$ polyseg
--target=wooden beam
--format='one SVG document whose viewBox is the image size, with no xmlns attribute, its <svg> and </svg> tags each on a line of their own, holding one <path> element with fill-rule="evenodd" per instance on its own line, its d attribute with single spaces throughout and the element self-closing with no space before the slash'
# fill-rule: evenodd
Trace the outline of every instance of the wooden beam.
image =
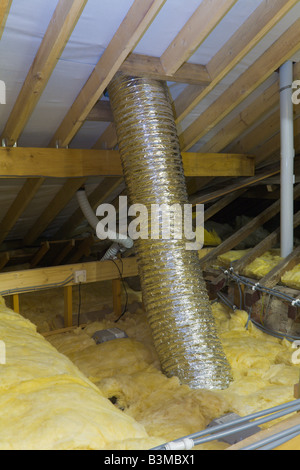
<svg viewBox="0 0 300 470">
<path fill-rule="evenodd" d="M 13 308 L 14 312 L 19 313 L 20 313 L 20 307 L 19 296 L 18 294 L 14 294 L 13 297 Z"/>
<path fill-rule="evenodd" d="M 207 221 L 217 213 L 227 206 L 242 195 L 246 190 L 244 187 L 243 189 L 230 193 L 224 197 L 219 200 L 211 206 L 204 211 L 204 221 Z"/>
<path fill-rule="evenodd" d="M 99 100 L 92 109 L 87 116 L 86 121 L 94 121 L 113 122 L 114 120 L 113 115 L 111 107 L 110 102 L 105 100 Z"/>
<path fill-rule="evenodd" d="M 73 301 L 72 290 L 72 286 L 67 286 L 65 287 L 64 288 L 64 326 L 67 327 L 72 327 L 73 323 Z"/>
<path fill-rule="evenodd" d="M 196 64 L 185 63 L 173 74 L 167 74 L 162 65 L 160 58 L 139 54 L 130 54 L 121 66 L 119 70 L 128 75 L 138 76 L 151 78 L 159 80 L 191 84 L 203 87 L 207 86 L 211 81 L 210 77 L 205 66 Z"/>
<path fill-rule="evenodd" d="M 190 199 L 190 203 L 195 204 L 204 204 L 213 200 L 224 196 L 234 191 L 254 185 L 265 179 L 280 173 L 280 166 L 277 164 L 268 167 L 263 170 L 258 171 L 255 176 L 248 178 L 238 178 L 236 182 L 232 184 L 217 190 L 210 193 L 203 193 L 193 195 Z"/>
<path fill-rule="evenodd" d="M 88 80 L 81 90 L 76 99 L 57 130 L 49 145 L 55 148 L 57 141 L 60 147 L 64 147 L 68 145 L 82 125 L 87 116 L 93 107 L 100 98 L 105 89 L 128 55 L 132 51 L 151 23 L 165 2 L 165 0 L 135 0 L 123 21 L 99 60 Z"/>
<path fill-rule="evenodd" d="M 0 41 L 5 27 L 6 22 L 8 17 L 12 2 L 12 0 L 1 0 L 0 7 Z"/>
<path fill-rule="evenodd" d="M 260 284 L 265 287 L 272 288 L 280 281 L 281 277 L 285 272 L 290 270 L 294 268 L 298 264 L 300 260 L 300 245 L 294 251 L 280 262 L 267 274 L 260 280 Z"/>
<path fill-rule="evenodd" d="M 279 85 L 278 80 L 269 87 L 235 117 L 227 124 L 226 124 L 210 139 L 206 143 L 200 147 L 199 151 L 204 152 L 220 152 L 226 148 L 253 125 L 261 119 L 272 109 L 278 105 L 279 99 Z M 255 138 L 254 143 L 257 141 Z"/>
<path fill-rule="evenodd" d="M 244 240 L 259 227 L 274 217 L 280 210 L 280 200 L 274 203 L 269 207 L 251 220 L 245 225 L 241 229 L 237 230 L 234 234 L 229 237 L 218 246 L 200 260 L 200 262 L 203 266 L 206 265 L 218 256 L 230 250 L 236 246 L 242 241 Z M 300 185 L 297 185 L 294 190 L 294 199 L 298 198 L 300 195 Z"/>
<path fill-rule="evenodd" d="M 214 29 L 237 1 L 238 0 L 203 0 L 199 6 L 162 55 L 161 58 L 161 63 L 167 74 L 173 75 L 193 54 L 197 50 L 207 37 Z"/>
<path fill-rule="evenodd" d="M 42 94 L 68 40 L 88 0 L 60 0 L 55 10 L 46 32 L 19 94 L 0 138 L 6 140 L 6 145 L 11 146 L 17 141 L 28 121 Z"/>
<path fill-rule="evenodd" d="M 44 178 L 29 178 L 23 186 L 12 204 L 5 215 L 0 225 L 0 244 L 2 243 L 21 215 L 32 199 L 44 181 Z"/>
<path fill-rule="evenodd" d="M 43 243 L 42 244 L 41 248 L 40 248 L 32 259 L 30 263 L 30 267 L 33 268 L 38 265 L 38 264 L 50 249 L 50 245 L 49 241 L 47 241 Z"/>
<path fill-rule="evenodd" d="M 54 149 L 48 148 L 28 148 L 14 147 L 12 148 L 0 148 L 0 177 L 40 177 L 85 178 L 92 176 L 123 176 L 123 172 L 119 152 L 112 150 L 82 150 L 63 148 Z M 183 152 L 182 157 L 185 176 L 250 176 L 254 174 L 254 157 L 250 155 L 226 154 L 203 154 L 187 152 Z"/>
<path fill-rule="evenodd" d="M 0 270 L 2 270 L 6 265 L 9 262 L 10 258 L 10 254 L 9 252 L 5 252 L 0 254 Z"/>
<path fill-rule="evenodd" d="M 189 149 L 224 118 L 237 106 L 244 100 L 282 65 L 282 63 L 291 58 L 300 48 L 300 38 L 299 33 L 300 23 L 300 19 L 297 19 L 292 26 L 275 41 L 264 54 L 261 55 L 229 88 L 190 125 L 179 137 L 181 148 L 184 152 Z"/>
<path fill-rule="evenodd" d="M 58 192 L 50 203 L 47 208 L 40 216 L 31 228 L 30 228 L 23 241 L 24 245 L 30 245 L 34 243 L 47 227 L 61 211 L 71 199 L 76 191 L 80 188 L 85 180 L 79 178 L 68 180 L 64 186 Z"/>
<path fill-rule="evenodd" d="M 76 285 L 74 281 L 74 272 L 80 270 L 86 270 L 86 275 L 87 283 L 99 282 L 99 281 L 116 279 L 119 275 L 118 269 L 113 262 L 109 261 L 81 263 L 72 265 L 65 265 L 56 267 L 38 268 L 30 270 L 17 271 L 4 273 L 0 273 L 0 277 L 1 295 L 11 295 L 15 293 L 29 292 L 35 290 L 37 286 L 43 286 L 45 289 L 53 287 L 53 285 Z M 121 262 L 117 260 L 115 261 L 122 274 L 123 278 L 134 276 L 138 275 L 138 270 L 137 261 L 135 257 L 125 258 Z"/>
<path fill-rule="evenodd" d="M 207 65 L 208 71 L 212 79 L 211 84 L 197 94 L 193 88 L 187 87 L 175 101 L 175 108 L 177 111 L 177 122 L 181 121 L 190 113 L 192 109 L 204 99 L 224 78 L 264 37 L 288 12 L 297 2 L 297 0 L 276 0 L 272 1 L 264 0 L 216 54 Z M 179 110 L 177 106 L 178 101 L 186 104 Z"/>
</svg>

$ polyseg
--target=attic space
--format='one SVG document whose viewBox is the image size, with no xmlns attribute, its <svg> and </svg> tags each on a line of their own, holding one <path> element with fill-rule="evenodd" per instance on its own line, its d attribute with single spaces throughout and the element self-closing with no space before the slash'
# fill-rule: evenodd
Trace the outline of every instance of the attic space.
<svg viewBox="0 0 300 470">
<path fill-rule="evenodd" d="M 110 463 L 120 464 L 127 450 L 133 460 L 139 451 L 160 457 L 156 463 L 170 463 L 175 456 L 195 464 L 202 450 L 300 450 L 300 91 L 300 0 L 0 0 L 0 450 L 101 450 Z"/>
</svg>

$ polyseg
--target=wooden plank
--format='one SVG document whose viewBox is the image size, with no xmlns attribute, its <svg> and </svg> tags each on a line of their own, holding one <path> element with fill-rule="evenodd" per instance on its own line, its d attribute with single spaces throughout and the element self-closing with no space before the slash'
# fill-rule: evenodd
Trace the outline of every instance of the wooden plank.
<svg viewBox="0 0 300 470">
<path fill-rule="evenodd" d="M 60 0 L 55 10 L 46 32 L 19 94 L 2 133 L 1 138 L 6 140 L 6 145 L 11 146 L 17 141 L 22 132 L 42 94 L 68 40 L 88 0 Z"/>
<path fill-rule="evenodd" d="M 300 48 L 300 38 L 299 33 L 300 23 L 300 19 L 297 19 L 292 26 L 275 41 L 264 54 L 261 55 L 234 83 L 217 99 L 186 129 L 179 136 L 180 143 L 182 151 L 187 151 L 243 101 L 281 66 L 284 62 L 292 57 Z"/>
<path fill-rule="evenodd" d="M 113 122 L 114 120 L 113 115 L 111 107 L 110 102 L 105 100 L 99 100 L 89 113 L 87 116 L 86 120 L 89 121 L 94 121 Z"/>
<path fill-rule="evenodd" d="M 74 195 L 77 190 L 81 187 L 85 180 L 80 178 L 68 180 L 58 192 L 50 203 L 47 208 L 40 216 L 34 224 L 29 230 L 24 238 L 23 243 L 28 246 L 34 243 L 47 227 L 61 211 L 71 199 Z"/>
<path fill-rule="evenodd" d="M 193 85 L 188 86 L 174 102 L 177 116 L 177 123 L 181 122 L 192 110 L 195 106 L 199 104 L 223 79 L 264 37 L 288 12 L 297 2 L 297 0 L 275 0 L 271 1 L 267 0 L 263 0 L 253 13 L 251 14 L 241 26 L 219 50 L 216 54 L 210 61 L 207 66 L 208 71 L 212 79 L 211 84 L 204 89 L 197 91 Z M 177 106 L 181 103 L 184 106 Z"/>
<path fill-rule="evenodd" d="M 192 55 L 200 46 L 238 0 L 203 0 L 199 6 L 162 55 L 161 60 L 162 65 L 167 74 L 173 75 Z"/>
<path fill-rule="evenodd" d="M 1 0 L 0 5 L 0 41 L 5 27 L 6 22 L 8 17 L 12 2 L 12 0 Z"/>
<path fill-rule="evenodd" d="M 300 245 L 289 255 L 285 258 L 267 274 L 260 280 L 260 285 L 270 288 L 274 287 L 280 280 L 282 275 L 287 271 L 292 269 L 299 263 L 300 259 Z"/>
<path fill-rule="evenodd" d="M 280 173 L 280 165 L 273 165 L 266 169 L 262 170 L 252 177 L 243 179 L 239 178 L 236 182 L 221 189 L 219 189 L 210 193 L 203 194 L 197 194 L 193 195 L 190 199 L 190 203 L 194 204 L 204 204 L 213 200 L 224 196 L 232 192 L 240 189 L 245 188 L 264 180 L 269 177 Z"/>
<path fill-rule="evenodd" d="M 119 152 L 114 150 L 101 150 L 91 149 L 87 150 L 63 148 L 52 149 L 50 148 L 28 148 L 14 147 L 12 148 L 0 148 L 0 177 L 40 177 L 85 178 L 92 176 L 123 176 L 122 167 Z M 228 154 L 204 154 L 188 152 L 183 152 L 182 157 L 185 176 L 252 176 L 254 173 L 254 157 L 250 155 Z"/>
<path fill-rule="evenodd" d="M 218 256 L 230 250 L 236 246 L 245 239 L 259 227 L 275 216 L 280 210 L 280 201 L 276 201 L 272 205 L 255 217 L 223 242 L 200 260 L 201 265 L 206 265 Z M 297 185 L 294 190 L 294 199 L 298 198 L 300 194 L 300 185 Z"/>
<path fill-rule="evenodd" d="M 32 259 L 30 263 L 30 267 L 33 268 L 38 265 L 38 264 L 50 249 L 50 243 L 47 241 L 43 243 L 42 244 L 41 248 L 40 248 Z"/>
<path fill-rule="evenodd" d="M 115 279 L 119 276 L 119 272 L 115 264 L 109 261 L 81 263 L 77 264 L 43 268 L 37 268 L 30 270 L 17 271 L 0 273 L 0 283 L 1 289 L 0 294 L 5 296 L 16 293 L 29 292 L 36 289 L 36 286 L 41 286 L 45 289 L 61 285 L 76 285 L 74 282 L 74 272 L 80 270 L 86 270 L 87 283 L 91 283 L 106 280 L 111 280 Z M 138 275 L 138 270 L 137 261 L 135 257 L 125 258 L 121 262 L 117 260 L 115 261 L 124 278 Z"/>
<path fill-rule="evenodd" d="M 68 145 L 82 125 L 90 111 L 99 99 L 113 77 L 129 54 L 143 35 L 165 2 L 165 0 L 135 0 L 124 19 L 109 44 L 106 48 L 86 83 L 82 88 L 76 99 L 57 130 L 49 145 L 54 148 L 58 142 L 60 147 L 64 147 Z"/>
<path fill-rule="evenodd" d="M 160 58 L 141 54 L 130 54 L 120 67 L 120 71 L 129 75 L 145 77 L 166 81 L 176 82 L 197 85 L 203 87 L 207 86 L 211 81 L 210 77 L 205 66 L 196 64 L 184 63 L 174 74 L 170 75 L 167 74 L 162 65 Z"/>
<path fill-rule="evenodd" d="M 122 311 L 122 297 L 121 299 L 122 286 L 120 278 L 112 280 L 113 300 L 113 306 L 114 312 L 118 318 L 121 315 Z"/>
<path fill-rule="evenodd" d="M 23 186 L 16 197 L 13 203 L 12 203 L 0 224 L 0 244 L 2 243 L 21 215 L 24 211 L 40 187 L 43 183 L 45 179 L 43 178 L 29 178 Z"/>
<path fill-rule="evenodd" d="M 68 286 L 64 287 L 64 325 L 67 329 L 67 327 L 72 327 L 73 323 L 73 304 L 72 299 L 73 301 L 72 290 L 72 286 Z"/>
</svg>

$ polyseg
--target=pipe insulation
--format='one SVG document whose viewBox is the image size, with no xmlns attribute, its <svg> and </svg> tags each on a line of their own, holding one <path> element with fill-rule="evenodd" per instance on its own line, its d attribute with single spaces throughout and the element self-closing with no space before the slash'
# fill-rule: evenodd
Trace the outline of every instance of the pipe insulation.
<svg viewBox="0 0 300 470">
<path fill-rule="evenodd" d="M 215 324 L 197 252 L 186 249 L 186 240 L 170 236 L 166 239 L 151 237 L 151 216 L 152 204 L 178 204 L 182 207 L 188 200 L 176 126 L 166 85 L 162 82 L 146 78 L 128 77 L 119 72 L 108 87 L 108 91 L 113 112 L 124 176 L 130 204 L 141 204 L 147 207 L 148 227 L 148 237 L 140 237 L 134 241 L 140 275 L 144 304 L 163 372 L 169 377 L 177 376 L 181 382 L 188 385 L 192 388 L 221 389 L 227 388 L 231 380 L 231 370 L 217 335 Z M 176 233 L 175 218 L 170 218 L 171 234 Z"/>
</svg>

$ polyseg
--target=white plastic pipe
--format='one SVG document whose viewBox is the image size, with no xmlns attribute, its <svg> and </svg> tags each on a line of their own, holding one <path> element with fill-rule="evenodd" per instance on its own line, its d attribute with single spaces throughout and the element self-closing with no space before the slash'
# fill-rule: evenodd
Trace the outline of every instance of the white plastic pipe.
<svg viewBox="0 0 300 470">
<path fill-rule="evenodd" d="M 292 98 L 293 66 L 292 61 L 288 61 L 280 67 L 280 111 L 281 145 L 281 234 L 281 255 L 284 259 L 293 251 L 294 239 L 293 217 L 294 209 L 293 187 L 294 183 L 294 158 L 295 154 L 294 145 L 293 105 Z"/>
<path fill-rule="evenodd" d="M 77 199 L 80 207 L 87 220 L 93 229 L 97 232 L 97 226 L 100 222 L 90 205 L 85 190 L 82 189 L 77 191 L 76 196 L 77 194 Z M 127 249 L 133 247 L 133 242 L 130 237 L 124 238 L 120 238 L 118 233 L 109 230 L 107 233 L 107 238 L 122 245 Z"/>
</svg>

